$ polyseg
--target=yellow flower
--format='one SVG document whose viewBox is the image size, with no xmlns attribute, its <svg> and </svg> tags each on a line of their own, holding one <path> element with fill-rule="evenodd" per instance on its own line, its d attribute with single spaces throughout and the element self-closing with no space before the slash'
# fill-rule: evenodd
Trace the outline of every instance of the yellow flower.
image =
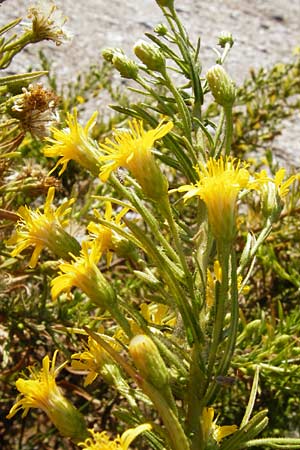
<svg viewBox="0 0 300 450">
<path fill-rule="evenodd" d="M 118 251 L 119 244 L 124 243 L 124 239 L 117 235 L 117 233 L 113 230 L 104 225 L 95 223 L 96 222 L 90 222 L 87 228 L 89 232 L 93 234 L 99 241 L 101 250 L 99 251 L 103 254 L 106 253 L 107 257 L 107 267 L 111 264 L 113 253 L 113 251 Z M 108 221 L 117 226 L 123 227 L 126 225 L 121 223 L 122 217 L 129 211 L 130 207 L 125 207 L 113 218 L 113 211 L 112 206 L 110 201 L 106 201 L 105 213 L 104 214 L 104 219 Z M 101 218 L 99 213 L 96 209 L 94 212 L 97 218 Z"/>
<path fill-rule="evenodd" d="M 275 173 L 275 177 L 273 178 L 270 177 L 265 169 L 255 175 L 255 179 L 253 180 L 252 185 L 258 190 L 264 190 L 266 186 L 270 183 L 274 185 L 280 198 L 284 198 L 288 194 L 290 185 L 299 177 L 297 175 L 293 175 L 289 177 L 286 181 L 283 181 L 286 173 L 286 168 L 281 168 Z"/>
<path fill-rule="evenodd" d="M 57 256 L 68 260 L 70 252 L 75 254 L 79 253 L 80 246 L 76 239 L 67 233 L 63 228 L 67 226 L 68 221 L 65 217 L 71 210 L 71 206 L 74 202 L 74 199 L 70 199 L 62 204 L 55 210 L 52 204 L 55 193 L 55 187 L 50 187 L 47 196 L 43 210 L 43 214 L 39 209 L 33 210 L 26 206 L 20 207 L 18 211 L 20 219 L 17 225 L 15 234 L 8 240 L 7 245 L 17 245 L 11 253 L 13 257 L 19 254 L 25 249 L 32 246 L 35 247 L 28 266 L 33 268 L 36 266 L 39 256 L 42 250 L 47 247 Z"/>
<path fill-rule="evenodd" d="M 269 177 L 265 169 L 259 173 L 255 175 L 255 178 L 252 183 L 255 188 L 261 192 L 262 196 L 262 211 L 265 217 L 269 218 L 273 221 L 278 220 L 279 217 L 284 205 L 283 198 L 288 194 L 290 186 L 298 177 L 297 175 L 293 175 L 283 182 L 285 175 L 286 171 L 283 167 L 276 172 L 276 173 L 274 178 Z"/>
<path fill-rule="evenodd" d="M 140 434 L 151 429 L 151 424 L 143 424 L 133 428 L 129 429 L 115 439 L 111 440 L 105 431 L 100 433 L 90 429 L 93 438 L 87 438 L 85 442 L 77 444 L 84 449 L 89 450 L 128 450 L 130 445 L 135 438 Z"/>
<path fill-rule="evenodd" d="M 103 182 L 107 180 L 111 172 L 120 167 L 124 167 L 134 176 L 141 186 L 145 194 L 150 198 L 155 200 L 159 199 L 162 195 L 166 195 L 168 185 L 167 180 L 162 174 L 155 160 L 151 150 L 155 141 L 162 138 L 171 130 L 173 126 L 172 122 L 166 123 L 162 122 L 154 129 L 147 131 L 143 130 L 143 123 L 134 119 L 129 124 L 130 130 L 125 131 L 121 130 L 116 131 L 114 135 L 114 141 L 106 139 L 105 144 L 100 145 L 102 149 L 106 154 L 99 159 L 105 164 L 101 167 L 100 178 Z"/>
<path fill-rule="evenodd" d="M 222 439 L 234 433 L 238 429 L 237 425 L 225 426 L 218 426 L 216 423 L 217 419 L 213 420 L 214 416 L 214 408 L 210 407 L 205 407 L 202 412 L 201 423 L 204 440 L 207 443 L 211 438 L 219 444 Z"/>
<path fill-rule="evenodd" d="M 241 162 L 229 157 L 225 159 L 221 158 L 217 160 L 210 158 L 205 167 L 203 164 L 198 170 L 199 181 L 194 185 L 187 185 L 179 187 L 178 191 L 183 192 L 187 191 L 183 198 L 186 200 L 194 196 L 198 196 L 205 202 L 208 212 L 208 219 L 216 239 L 231 242 L 235 236 L 236 224 L 236 205 L 239 192 L 243 189 L 248 187 L 250 174 L 246 168 L 241 165 Z"/>
<path fill-rule="evenodd" d="M 167 327 L 171 329 L 175 327 L 176 323 L 176 317 L 174 313 L 167 305 L 152 302 L 151 304 L 145 303 L 140 304 L 140 311 L 142 315 L 148 323 L 152 332 L 155 333 L 157 329 L 155 325 L 166 328 L 165 332 L 167 333 Z M 143 333 L 143 331 L 136 322 L 132 321 L 131 324 L 131 329 L 134 335 Z M 150 325 L 153 324 L 153 327 Z"/>
<path fill-rule="evenodd" d="M 53 144 L 48 146 L 43 150 L 46 157 L 53 157 L 62 156 L 60 158 L 50 173 L 54 171 L 59 165 L 63 165 L 58 175 L 61 175 L 66 169 L 69 161 L 73 160 L 80 164 L 81 166 L 90 171 L 93 175 L 98 176 L 99 172 L 99 158 L 101 154 L 95 143 L 88 137 L 90 129 L 94 126 L 98 112 L 94 112 L 84 127 L 79 124 L 77 120 L 77 110 L 74 108 L 73 115 L 68 112 L 66 121 L 68 128 L 61 130 L 54 127 L 50 128 L 54 137 L 47 138 L 47 141 Z"/>
<path fill-rule="evenodd" d="M 42 363 L 42 368 L 39 372 L 35 367 L 29 367 L 30 379 L 19 378 L 16 382 L 16 386 L 21 395 L 8 414 L 7 418 L 12 418 L 19 410 L 24 409 L 22 417 L 26 416 L 30 408 L 40 408 L 45 412 L 53 423 L 59 430 L 63 436 L 71 437 L 75 442 L 83 438 L 87 433 L 83 417 L 77 410 L 64 396 L 61 390 L 57 385 L 55 379 L 58 373 L 65 364 L 55 369 L 57 351 L 55 351 L 51 364 L 49 356 L 45 356 Z"/>
<path fill-rule="evenodd" d="M 62 263 L 59 267 L 61 274 L 52 280 L 51 285 L 52 286 L 51 293 L 53 298 L 55 299 L 63 292 L 69 293 L 73 286 L 74 286 L 80 289 L 97 305 L 104 308 L 115 303 L 116 297 L 113 289 L 107 280 L 106 280 L 96 265 L 101 257 L 101 242 L 96 240 L 92 242 L 86 241 L 82 242 L 82 249 L 79 257 L 73 256 L 73 262 L 69 263 Z"/>
<path fill-rule="evenodd" d="M 119 375 L 119 369 L 113 361 L 107 352 L 102 348 L 100 344 L 90 337 L 88 339 L 88 344 L 84 352 L 78 353 L 72 355 L 72 367 L 76 370 L 83 370 L 88 372 L 88 373 L 85 379 L 84 386 L 86 386 L 90 384 L 101 374 L 106 381 L 111 384 L 113 382 L 113 378 L 114 374 Z M 121 346 L 115 339 L 111 342 L 110 338 L 109 344 L 116 350 L 121 351 Z"/>
</svg>

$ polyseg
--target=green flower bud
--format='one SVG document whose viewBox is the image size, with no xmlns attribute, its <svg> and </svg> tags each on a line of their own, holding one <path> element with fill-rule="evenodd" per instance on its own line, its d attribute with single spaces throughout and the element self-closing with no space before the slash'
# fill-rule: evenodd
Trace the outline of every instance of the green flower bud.
<svg viewBox="0 0 300 450">
<path fill-rule="evenodd" d="M 156 3 L 161 7 L 169 7 L 169 8 L 173 7 L 174 3 L 174 0 L 156 0 Z"/>
<path fill-rule="evenodd" d="M 117 50 L 118 49 L 107 48 L 103 50 L 102 53 L 103 58 L 108 62 L 111 62 L 112 64 L 112 60 L 114 55 Z"/>
<path fill-rule="evenodd" d="M 121 53 L 116 53 L 113 58 L 112 62 L 114 66 L 119 72 L 123 78 L 133 79 L 134 81 L 137 77 L 138 73 L 138 67 L 136 63 L 132 60 L 131 60 L 125 55 Z"/>
<path fill-rule="evenodd" d="M 169 382 L 169 374 L 164 362 L 154 342 L 146 335 L 136 335 L 131 341 L 129 347 L 129 352 L 141 374 L 146 380 L 159 390 L 165 388 Z"/>
<path fill-rule="evenodd" d="M 148 69 L 153 71 L 162 72 L 165 68 L 166 63 L 165 58 L 161 52 L 158 46 L 154 44 L 148 43 L 142 40 L 140 40 L 135 44 L 134 49 L 135 54 L 142 62 L 142 63 L 146 65 Z"/>
<path fill-rule="evenodd" d="M 138 67 L 136 63 L 128 58 L 121 49 L 116 48 L 114 49 L 108 49 L 110 48 L 102 50 L 102 55 L 105 60 L 112 63 L 119 72 L 123 78 L 136 79 L 138 74 Z"/>
<path fill-rule="evenodd" d="M 218 44 L 221 48 L 225 48 L 225 47 L 227 43 L 230 45 L 230 49 L 233 46 L 234 42 L 232 35 L 230 32 L 222 32 L 218 39 Z"/>
<path fill-rule="evenodd" d="M 161 23 L 157 25 L 154 29 L 154 30 L 157 34 L 161 36 L 165 36 L 168 32 L 168 28 L 163 24 Z"/>
<path fill-rule="evenodd" d="M 268 182 L 263 186 L 262 191 L 262 212 L 264 217 L 270 219 L 271 217 L 272 222 L 276 222 L 279 218 L 283 208 L 284 204 L 280 196 L 278 191 L 278 187 L 272 182 Z"/>
<path fill-rule="evenodd" d="M 227 107 L 232 106 L 235 100 L 236 95 L 236 91 L 234 83 L 221 65 L 217 64 L 208 71 L 206 76 L 208 84 L 216 102 L 222 106 Z"/>
</svg>

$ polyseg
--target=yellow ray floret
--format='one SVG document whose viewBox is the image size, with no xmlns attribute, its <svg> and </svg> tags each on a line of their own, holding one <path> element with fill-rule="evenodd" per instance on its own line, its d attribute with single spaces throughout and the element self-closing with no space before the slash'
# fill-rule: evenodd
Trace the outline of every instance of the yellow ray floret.
<svg viewBox="0 0 300 450">
<path fill-rule="evenodd" d="M 145 131 L 143 127 L 143 122 L 133 119 L 129 124 L 129 130 L 117 130 L 114 134 L 114 140 L 106 139 L 105 143 L 100 146 L 105 154 L 99 159 L 103 163 L 100 173 L 100 179 L 105 182 L 108 178 L 112 171 L 120 167 L 126 168 L 138 182 L 142 188 L 146 196 L 154 200 L 159 200 L 162 196 L 167 195 L 168 182 L 161 172 L 155 160 L 152 150 L 155 141 L 160 139 L 170 132 L 173 126 L 172 122 L 160 122 L 157 128 Z"/>
<path fill-rule="evenodd" d="M 55 379 L 59 372 L 65 364 L 55 369 L 57 352 L 56 350 L 51 363 L 49 356 L 45 356 L 42 363 L 42 369 L 38 370 L 34 367 L 29 367 L 30 377 L 27 379 L 19 378 L 16 382 L 16 387 L 20 393 L 20 397 L 11 409 L 7 417 L 10 419 L 20 410 L 24 409 L 22 417 L 26 416 L 30 408 L 38 408 L 44 411 L 63 436 L 71 437 L 75 441 L 81 440 L 83 436 L 87 436 L 87 432 L 84 420 L 81 414 L 64 396 L 61 390 L 57 385 Z"/>
<path fill-rule="evenodd" d="M 235 233 L 235 224 L 236 206 L 238 195 L 241 190 L 249 187 L 249 179 L 250 175 L 246 167 L 239 161 L 229 157 L 225 159 L 221 158 L 217 160 L 210 158 L 205 166 L 203 165 L 197 168 L 199 179 L 195 185 L 187 185 L 181 186 L 177 191 L 186 193 L 183 198 L 186 200 L 194 196 L 198 196 L 205 202 L 208 212 L 208 218 L 214 234 L 217 239 L 223 239 L 231 241 Z"/>
<path fill-rule="evenodd" d="M 128 450 L 130 445 L 135 438 L 140 434 L 151 429 L 151 424 L 143 424 L 136 427 L 127 430 L 120 436 L 115 439 L 111 439 L 105 431 L 100 433 L 90 430 L 92 437 L 85 440 L 87 441 L 77 444 L 81 447 L 86 450 Z"/>
<path fill-rule="evenodd" d="M 95 124 L 97 116 L 97 112 L 94 112 L 84 127 L 79 124 L 77 118 L 77 111 L 75 108 L 72 114 L 68 113 L 66 121 L 67 125 L 67 129 L 60 130 L 54 127 L 51 128 L 52 136 L 46 139 L 53 145 L 49 145 L 43 150 L 46 157 L 61 157 L 51 171 L 52 173 L 60 164 L 62 167 L 58 175 L 60 175 L 65 171 L 70 160 L 74 160 L 84 168 L 90 171 L 93 175 L 98 176 L 99 170 L 99 158 L 101 155 L 100 151 L 95 142 L 89 138 L 89 133 Z"/>
<path fill-rule="evenodd" d="M 106 307 L 108 303 L 113 304 L 115 300 L 115 294 L 109 282 L 106 280 L 97 266 L 98 261 L 101 257 L 101 241 L 95 240 L 91 242 L 85 240 L 82 244 L 82 249 L 79 257 L 73 257 L 73 261 L 69 263 L 66 262 L 59 265 L 60 275 L 53 279 L 51 283 L 52 288 L 51 291 L 52 296 L 55 300 L 62 292 L 70 292 L 72 287 L 76 287 L 83 291 L 94 303 L 101 307 L 107 308 Z"/>
<path fill-rule="evenodd" d="M 67 233 L 64 229 L 69 223 L 65 216 L 69 214 L 71 210 L 71 206 L 75 200 L 71 199 L 63 203 L 56 209 L 52 205 L 55 193 L 54 187 L 51 187 L 48 191 L 47 197 L 43 208 L 43 212 L 39 209 L 33 210 L 25 205 L 19 208 L 18 213 L 21 220 L 17 223 L 16 230 L 12 237 L 7 242 L 8 245 L 15 245 L 14 250 L 10 253 L 13 257 L 18 255 L 27 248 L 33 246 L 34 250 L 29 263 L 29 267 L 35 267 L 41 252 L 44 248 L 49 248 L 53 253 L 62 258 L 68 259 L 70 251 L 75 254 L 79 251 L 80 246 L 76 239 Z"/>
<path fill-rule="evenodd" d="M 237 431 L 238 428 L 237 425 L 225 426 L 218 426 L 216 423 L 217 419 L 213 420 L 214 418 L 214 408 L 210 407 L 205 407 L 202 412 L 201 423 L 204 439 L 206 443 L 211 439 L 215 440 L 219 444 L 222 439 Z"/>
</svg>

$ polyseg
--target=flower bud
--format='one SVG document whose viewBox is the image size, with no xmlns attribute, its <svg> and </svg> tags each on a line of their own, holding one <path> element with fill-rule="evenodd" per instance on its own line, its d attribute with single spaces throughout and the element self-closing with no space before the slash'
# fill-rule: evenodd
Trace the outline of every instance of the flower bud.
<svg viewBox="0 0 300 450">
<path fill-rule="evenodd" d="M 108 62 L 111 62 L 112 64 L 113 55 L 114 57 L 115 51 L 118 49 L 107 48 L 103 50 L 102 53 L 103 58 Z"/>
<path fill-rule="evenodd" d="M 227 31 L 223 32 L 222 32 L 218 39 L 218 44 L 221 48 L 225 48 L 226 44 L 229 44 L 230 48 L 233 46 L 234 42 L 232 35 L 230 32 L 225 32 Z"/>
<path fill-rule="evenodd" d="M 236 91 L 234 83 L 221 65 L 217 64 L 208 71 L 206 76 L 209 87 L 217 103 L 224 107 L 229 107 L 233 105 L 236 95 Z"/>
<path fill-rule="evenodd" d="M 274 222 L 278 220 L 282 211 L 284 204 L 278 192 L 278 188 L 274 183 L 270 181 L 263 186 L 262 191 L 262 212 L 264 217 Z"/>
<path fill-rule="evenodd" d="M 142 376 L 155 387 L 160 390 L 168 385 L 169 381 L 169 375 L 164 362 L 154 342 L 146 335 L 136 335 L 131 341 L 129 347 L 129 352 Z"/>
<path fill-rule="evenodd" d="M 136 79 L 138 74 L 138 67 L 136 63 L 128 58 L 121 49 L 106 49 L 102 51 L 102 55 L 106 61 L 111 62 L 114 66 L 119 72 L 123 78 Z"/>
<path fill-rule="evenodd" d="M 161 23 L 157 25 L 154 29 L 154 30 L 157 34 L 161 36 L 165 36 L 168 32 L 168 28 L 163 24 Z"/>
<path fill-rule="evenodd" d="M 174 3 L 174 0 L 156 0 L 156 3 L 161 7 L 169 7 L 169 8 L 173 7 Z"/>
<path fill-rule="evenodd" d="M 134 52 L 137 57 L 142 61 L 142 63 L 146 65 L 148 69 L 153 71 L 162 72 L 165 68 L 165 58 L 157 45 L 146 42 L 140 39 L 134 46 Z"/>
</svg>

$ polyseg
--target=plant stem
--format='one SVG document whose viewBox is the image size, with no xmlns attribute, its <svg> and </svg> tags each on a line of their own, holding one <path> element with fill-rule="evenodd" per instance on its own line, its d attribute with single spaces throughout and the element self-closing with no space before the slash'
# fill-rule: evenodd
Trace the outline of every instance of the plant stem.
<svg viewBox="0 0 300 450">
<path fill-rule="evenodd" d="M 232 138 L 233 134 L 233 123 L 232 110 L 232 106 L 227 106 L 229 107 L 224 107 L 224 111 L 226 123 L 225 138 L 225 156 L 229 156 L 231 151 Z"/>
</svg>

